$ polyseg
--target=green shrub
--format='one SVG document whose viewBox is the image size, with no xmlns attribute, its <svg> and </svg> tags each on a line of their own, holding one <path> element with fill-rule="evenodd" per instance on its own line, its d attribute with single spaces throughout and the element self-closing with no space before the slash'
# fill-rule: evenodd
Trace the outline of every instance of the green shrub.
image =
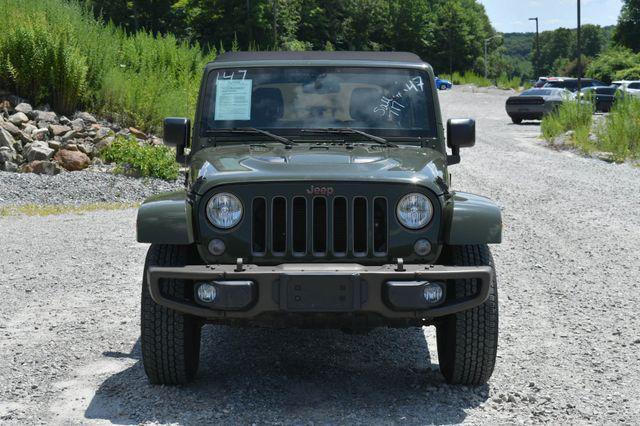
<svg viewBox="0 0 640 426">
<path fill-rule="evenodd" d="M 514 77 L 510 78 L 505 74 L 503 74 L 498 78 L 496 86 L 501 89 L 509 89 L 518 90 L 521 86 L 521 77 Z"/>
<path fill-rule="evenodd" d="M 0 0 L 0 85 L 36 104 L 47 103 L 60 112 L 70 113 L 77 108 L 88 108 L 115 119 L 124 126 L 135 126 L 146 131 L 159 132 L 164 116 L 184 116 L 193 118 L 195 102 L 204 65 L 215 57 L 215 52 L 205 55 L 198 45 L 191 46 L 178 40 L 172 35 L 158 36 L 142 31 L 129 35 L 111 23 L 104 23 L 94 18 L 93 13 L 77 0 L 40 0 L 36 1 Z"/>
<path fill-rule="evenodd" d="M 615 160 L 621 161 L 627 158 L 640 158 L 640 99 L 629 96 L 623 99 L 618 100 L 602 126 L 599 127 L 596 132 L 598 142 L 596 148 L 603 151 L 612 152 Z"/>
<path fill-rule="evenodd" d="M 165 146 L 155 146 L 144 143 L 140 143 L 134 138 L 117 137 L 112 143 L 101 151 L 100 155 L 107 163 L 116 163 L 118 167 L 117 171 L 127 174 L 145 177 L 155 177 L 167 180 L 173 180 L 177 179 L 179 171 L 179 166 L 175 159 L 175 152 L 171 149 Z"/>
<path fill-rule="evenodd" d="M 477 74 L 472 71 L 469 71 L 464 73 L 454 72 L 450 79 L 455 85 L 461 85 L 468 84 L 475 85 L 479 87 L 486 87 L 494 85 L 492 81 L 481 76 Z"/>
<path fill-rule="evenodd" d="M 625 71 L 640 66 L 640 54 L 635 54 L 629 49 L 621 47 L 614 47 L 602 53 L 590 63 L 586 70 L 586 75 L 608 83 L 622 75 L 626 75 Z"/>
<path fill-rule="evenodd" d="M 0 80 L 16 93 L 26 97 L 36 103 L 49 102 L 53 108 L 63 113 L 72 113 L 77 105 L 83 102 L 86 96 L 88 67 L 85 58 L 73 44 L 71 32 L 52 33 L 43 20 L 36 19 L 27 25 L 21 23 L 10 26 L 0 43 Z"/>
<path fill-rule="evenodd" d="M 541 125 L 541 129 L 544 139 L 551 140 L 557 136 L 571 130 L 578 134 L 585 134 L 584 129 L 588 132 L 591 127 L 593 118 L 593 108 L 588 105 L 574 101 L 566 101 L 554 112 L 543 118 Z"/>
</svg>

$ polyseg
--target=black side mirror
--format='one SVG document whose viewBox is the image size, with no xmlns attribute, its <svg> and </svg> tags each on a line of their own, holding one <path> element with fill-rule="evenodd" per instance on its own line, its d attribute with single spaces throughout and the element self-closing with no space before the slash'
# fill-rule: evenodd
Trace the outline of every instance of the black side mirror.
<svg viewBox="0 0 640 426">
<path fill-rule="evenodd" d="M 447 145 L 452 151 L 452 155 L 447 157 L 447 161 L 448 165 L 457 164 L 460 162 L 460 148 L 473 147 L 475 144 L 475 120 L 471 119 L 449 119 L 447 123 Z"/>
<path fill-rule="evenodd" d="M 180 163 L 185 163 L 186 159 L 184 152 L 189 142 L 190 138 L 191 124 L 188 118 L 169 117 L 164 120 L 164 140 L 167 145 L 175 146 L 176 150 L 176 161 Z"/>
</svg>

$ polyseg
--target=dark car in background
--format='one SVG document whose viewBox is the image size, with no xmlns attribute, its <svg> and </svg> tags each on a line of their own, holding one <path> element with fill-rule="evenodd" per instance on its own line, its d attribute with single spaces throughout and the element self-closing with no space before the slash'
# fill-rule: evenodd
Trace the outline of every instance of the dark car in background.
<svg viewBox="0 0 640 426">
<path fill-rule="evenodd" d="M 565 100 L 571 99 L 575 96 L 568 90 L 559 88 L 548 88 L 535 88 L 527 90 L 516 96 L 509 97 L 506 102 L 506 109 L 507 113 L 515 124 L 519 124 L 524 120 L 540 120 L 545 116 L 557 109 Z"/>
<path fill-rule="evenodd" d="M 578 78 L 559 78 L 549 78 L 543 88 L 553 88 L 566 89 L 574 93 L 578 91 Z M 600 86 L 607 86 L 606 84 L 600 81 L 593 79 L 581 79 L 581 88 L 584 88 Z"/>
<path fill-rule="evenodd" d="M 612 86 L 598 87 L 590 87 L 582 89 L 579 98 L 588 100 L 592 102 L 597 112 L 609 112 L 617 100 L 624 97 L 624 94 L 617 86 L 613 85 Z"/>
</svg>

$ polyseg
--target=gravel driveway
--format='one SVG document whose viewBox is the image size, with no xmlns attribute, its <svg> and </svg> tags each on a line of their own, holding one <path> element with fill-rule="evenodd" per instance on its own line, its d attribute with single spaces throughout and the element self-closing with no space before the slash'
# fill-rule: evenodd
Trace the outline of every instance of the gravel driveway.
<svg viewBox="0 0 640 426">
<path fill-rule="evenodd" d="M 0 421 L 8 423 L 250 423 L 493 423 L 640 423 L 640 249 L 640 170 L 549 150 L 538 139 L 539 125 L 512 125 L 503 108 L 507 93 L 495 90 L 475 94 L 465 87 L 440 95 L 446 117 L 474 117 L 478 119 L 478 146 L 464 151 L 462 163 L 451 168 L 455 188 L 490 196 L 503 207 L 505 227 L 503 244 L 494 248 L 499 277 L 501 313 L 499 359 L 493 378 L 487 387 L 471 388 L 446 386 L 438 371 L 433 329 L 379 330 L 365 336 L 352 336 L 333 331 L 280 331 L 205 327 L 200 374 L 192 386 L 180 388 L 153 387 L 147 383 L 139 358 L 139 285 L 146 246 L 135 243 L 135 210 L 126 210 L 43 217 L 0 217 Z M 0 193 L 12 192 L 10 179 L 3 178 Z"/>
</svg>

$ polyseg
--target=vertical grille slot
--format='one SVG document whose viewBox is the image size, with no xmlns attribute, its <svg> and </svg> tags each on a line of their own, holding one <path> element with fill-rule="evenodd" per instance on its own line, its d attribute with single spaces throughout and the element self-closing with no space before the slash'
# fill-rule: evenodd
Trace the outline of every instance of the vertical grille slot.
<svg viewBox="0 0 640 426">
<path fill-rule="evenodd" d="M 252 251 L 256 254 L 265 254 L 266 250 L 267 221 L 266 214 L 266 200 L 263 198 L 257 198 L 253 200 L 252 209 Z"/>
<path fill-rule="evenodd" d="M 272 252 L 282 254 L 286 251 L 286 220 L 287 216 L 286 211 L 286 200 L 282 197 L 277 197 L 273 199 L 272 214 Z"/>
<path fill-rule="evenodd" d="M 367 200 L 363 197 L 355 197 L 353 201 L 353 248 L 354 254 L 361 255 L 365 255 L 367 251 Z"/>
<path fill-rule="evenodd" d="M 294 197 L 292 205 L 292 230 L 293 252 L 297 254 L 302 254 L 306 253 L 306 199 L 302 197 Z"/>
<path fill-rule="evenodd" d="M 379 197 L 374 199 L 373 220 L 373 238 L 374 252 L 377 254 L 387 254 L 387 238 L 388 233 L 387 228 L 387 200 Z"/>
<path fill-rule="evenodd" d="M 343 197 L 334 198 L 333 217 L 333 250 L 336 255 L 345 255 L 347 251 L 347 225 L 348 221 L 347 212 L 347 200 Z"/>
<path fill-rule="evenodd" d="M 326 198 L 319 197 L 313 199 L 313 250 L 316 255 L 324 255 L 327 249 L 327 202 Z"/>
</svg>

